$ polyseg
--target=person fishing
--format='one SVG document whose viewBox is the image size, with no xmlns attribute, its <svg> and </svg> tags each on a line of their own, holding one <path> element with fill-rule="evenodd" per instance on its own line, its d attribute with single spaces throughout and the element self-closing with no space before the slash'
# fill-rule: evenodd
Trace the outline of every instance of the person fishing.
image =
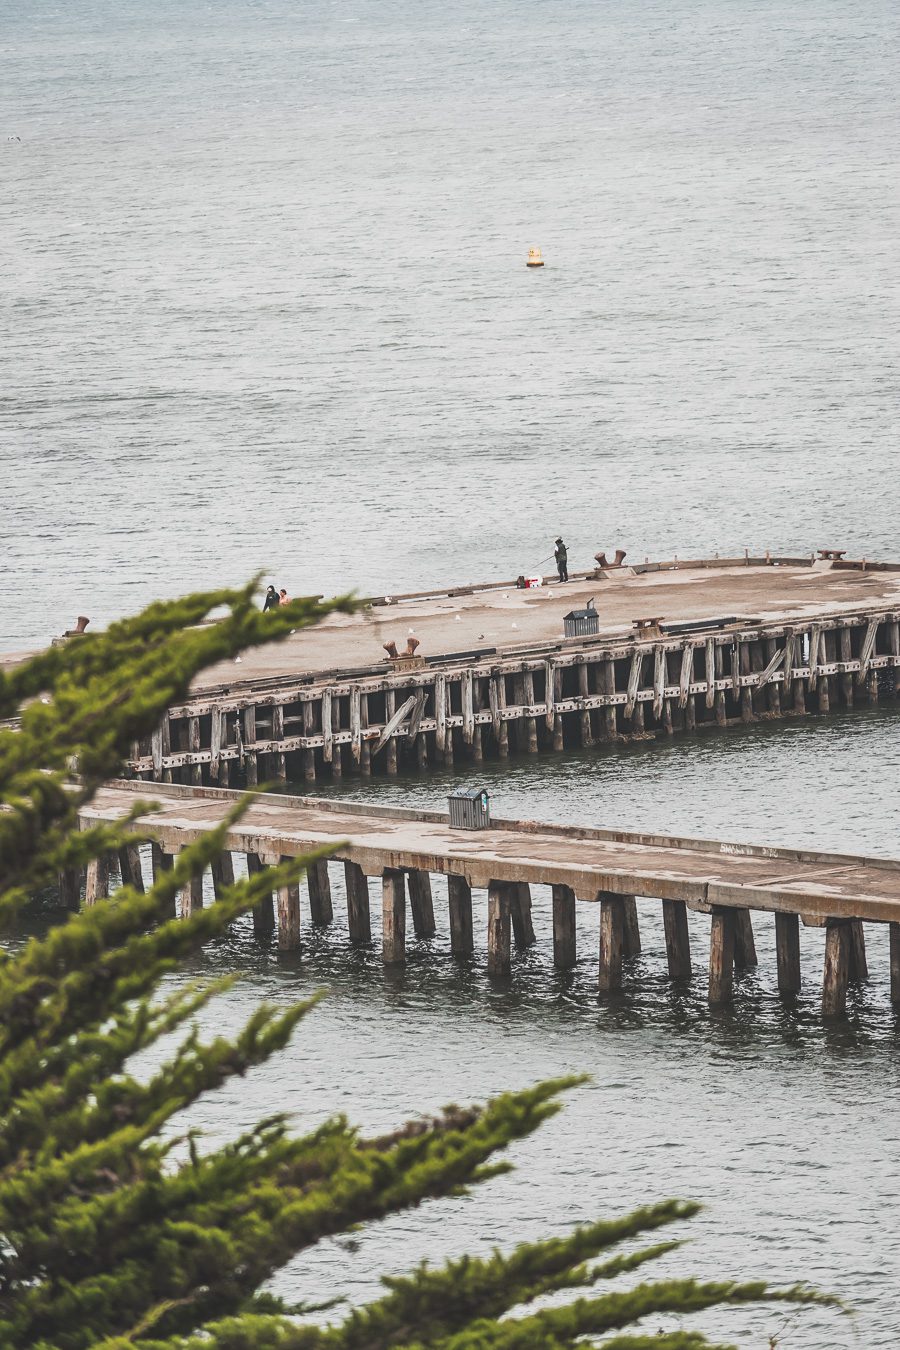
<svg viewBox="0 0 900 1350">
<path fill-rule="evenodd" d="M 280 605 L 279 596 L 274 585 L 270 584 L 267 588 L 263 608 L 263 612 L 275 609 Z"/>
<path fill-rule="evenodd" d="M 555 542 L 555 546 L 554 556 L 557 566 L 559 583 L 568 582 L 569 579 L 567 567 L 567 547 L 560 536 Z"/>
</svg>

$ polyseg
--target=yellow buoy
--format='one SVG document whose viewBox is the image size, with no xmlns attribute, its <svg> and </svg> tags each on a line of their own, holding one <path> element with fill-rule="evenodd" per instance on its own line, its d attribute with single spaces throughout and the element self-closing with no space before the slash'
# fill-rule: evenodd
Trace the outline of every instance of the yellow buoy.
<svg viewBox="0 0 900 1350">
<path fill-rule="evenodd" d="M 527 266 L 533 268 L 544 266 L 544 262 L 540 248 L 531 248 L 528 253 Z"/>
</svg>

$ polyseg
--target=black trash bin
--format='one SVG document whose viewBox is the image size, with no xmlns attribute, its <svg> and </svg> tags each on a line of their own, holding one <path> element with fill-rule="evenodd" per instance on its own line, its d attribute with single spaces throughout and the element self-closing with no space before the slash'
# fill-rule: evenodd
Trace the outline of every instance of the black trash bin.
<svg viewBox="0 0 900 1350">
<path fill-rule="evenodd" d="M 463 829 L 482 829 L 490 826 L 490 801 L 488 791 L 482 788 L 459 789 L 449 794 L 448 801 L 451 827 Z"/>
<path fill-rule="evenodd" d="M 583 609 L 571 611 L 564 616 L 564 633 L 566 637 L 590 635 L 596 635 L 599 630 L 599 617 L 594 606 L 594 601 L 592 597 Z"/>
</svg>

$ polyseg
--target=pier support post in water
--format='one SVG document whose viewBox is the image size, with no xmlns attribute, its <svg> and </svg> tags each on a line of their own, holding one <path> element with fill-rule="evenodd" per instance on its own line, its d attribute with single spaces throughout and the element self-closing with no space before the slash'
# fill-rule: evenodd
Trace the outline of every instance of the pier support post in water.
<svg viewBox="0 0 900 1350">
<path fill-rule="evenodd" d="M 511 968 L 510 949 L 510 932 L 511 918 L 510 895 L 511 887 L 509 883 L 501 882 L 490 882 L 488 894 L 488 974 L 503 975 L 509 974 Z"/>
<path fill-rule="evenodd" d="M 177 913 L 180 918 L 188 918 L 194 912 L 203 908 L 203 877 L 202 872 L 194 875 L 179 889 L 177 900 Z"/>
<path fill-rule="evenodd" d="M 567 885 L 555 884 L 552 889 L 554 965 L 558 968 L 565 970 L 573 968 L 576 963 L 576 901 L 574 890 Z"/>
<path fill-rule="evenodd" d="M 638 914 L 635 896 L 631 895 L 622 896 L 623 906 L 623 920 L 624 924 L 623 937 L 623 954 L 626 959 L 631 959 L 641 955 L 641 941 Z"/>
<path fill-rule="evenodd" d="M 98 900 L 108 897 L 109 891 L 109 859 L 105 854 L 91 860 L 87 863 L 86 872 L 84 901 L 86 906 L 94 905 Z"/>
<path fill-rule="evenodd" d="M 850 945 L 850 957 L 849 978 L 853 981 L 868 981 L 868 969 L 863 924 L 861 920 L 853 919 L 848 922 Z"/>
<path fill-rule="evenodd" d="M 734 964 L 737 969 L 755 968 L 758 964 L 750 911 L 746 908 L 734 909 Z"/>
<path fill-rule="evenodd" d="M 390 869 L 383 873 L 382 884 L 383 954 L 384 964 L 397 964 L 405 961 L 405 888 L 404 875 L 401 871 Z"/>
<path fill-rule="evenodd" d="M 371 943 L 371 929 L 368 880 L 358 864 L 348 861 L 344 863 L 347 900 L 349 936 L 352 943 L 362 945 Z"/>
<path fill-rule="evenodd" d="M 254 936 L 264 940 L 270 936 L 275 927 L 275 921 L 273 897 L 271 892 L 252 909 Z M 265 870 L 265 865 L 260 855 L 251 852 L 247 857 L 247 868 L 249 877 Z"/>
<path fill-rule="evenodd" d="M 896 1007 L 900 1006 L 900 923 L 892 921 L 889 925 L 890 980 L 890 995 L 892 1004 Z"/>
<path fill-rule="evenodd" d="M 823 1015 L 830 1016 L 842 1014 L 846 1008 L 846 994 L 850 975 L 851 945 L 850 927 L 847 921 L 831 920 L 826 925 L 826 938 L 822 1006 Z"/>
<path fill-rule="evenodd" d="M 608 993 L 621 988 L 625 921 L 625 908 L 623 896 L 601 891 L 599 897 L 601 906 L 600 924 L 598 986 L 600 993 Z"/>
<path fill-rule="evenodd" d="M 709 960 L 709 1004 L 714 1005 L 729 1002 L 732 994 L 735 945 L 735 910 L 724 907 L 713 907 L 711 917 L 710 955 Z"/>
<path fill-rule="evenodd" d="M 163 872 L 172 870 L 173 864 L 173 855 L 165 851 L 160 844 L 154 841 L 151 844 L 152 876 L 154 884 L 159 880 Z"/>
<path fill-rule="evenodd" d="M 234 871 L 232 853 L 226 850 L 211 862 L 211 871 L 214 894 L 217 900 L 221 897 L 225 890 L 234 884 Z"/>
<path fill-rule="evenodd" d="M 333 909 L 327 860 L 321 859 L 310 864 L 307 871 L 307 879 L 311 922 L 315 925 L 327 925 L 333 921 Z"/>
<path fill-rule="evenodd" d="M 668 968 L 669 977 L 674 980 L 690 980 L 692 976 L 692 967 L 686 902 L 674 900 L 663 900 L 662 904 Z"/>
<path fill-rule="evenodd" d="M 278 947 L 282 950 L 299 950 L 301 943 L 300 910 L 300 891 L 299 882 L 293 882 L 278 888 L 276 895 L 278 927 Z"/>
<path fill-rule="evenodd" d="M 119 851 L 119 861 L 122 883 L 131 887 L 139 893 L 144 893 L 144 885 L 139 848 L 136 843 L 123 846 Z"/>
<path fill-rule="evenodd" d="M 801 986 L 800 947 L 800 915 L 776 912 L 775 919 L 777 970 L 779 992 L 784 997 L 793 997 L 800 993 Z"/>
<path fill-rule="evenodd" d="M 410 907 L 415 937 L 427 939 L 433 937 L 436 931 L 433 907 L 433 900 L 430 873 L 422 870 L 411 870 L 408 874 L 408 883 Z"/>
<path fill-rule="evenodd" d="M 468 956 L 474 951 L 473 920 L 471 886 L 463 876 L 452 874 L 448 875 L 448 890 L 451 943 L 451 951 L 454 956 Z"/>
<path fill-rule="evenodd" d="M 510 883 L 510 912 L 516 946 L 520 948 L 526 948 L 537 942 L 532 922 L 532 903 L 529 883 Z"/>
<path fill-rule="evenodd" d="M 77 911 L 80 905 L 81 891 L 81 869 L 76 867 L 69 867 L 58 871 L 58 885 L 60 904 L 64 908 L 71 911 Z"/>
</svg>

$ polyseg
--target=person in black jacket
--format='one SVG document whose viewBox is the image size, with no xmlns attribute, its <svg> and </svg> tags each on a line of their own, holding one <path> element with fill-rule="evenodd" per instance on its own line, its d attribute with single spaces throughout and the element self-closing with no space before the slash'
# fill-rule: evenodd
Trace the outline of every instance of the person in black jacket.
<svg viewBox="0 0 900 1350">
<path fill-rule="evenodd" d="M 554 554 L 558 571 L 559 583 L 566 582 L 569 580 L 567 567 L 567 549 L 561 537 L 556 539 L 555 543 L 556 545 Z"/>
<path fill-rule="evenodd" d="M 273 585 L 270 584 L 267 589 L 263 608 L 263 612 L 278 608 L 280 602 L 278 593 Z"/>
</svg>

